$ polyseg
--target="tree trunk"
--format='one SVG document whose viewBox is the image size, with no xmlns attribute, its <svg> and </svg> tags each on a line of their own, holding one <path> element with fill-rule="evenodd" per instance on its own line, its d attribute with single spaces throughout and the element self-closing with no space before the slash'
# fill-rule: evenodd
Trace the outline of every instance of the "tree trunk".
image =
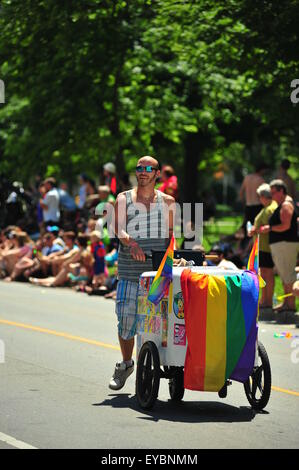
<svg viewBox="0 0 299 470">
<path fill-rule="evenodd" d="M 183 194 L 180 202 L 191 203 L 191 218 L 193 222 L 198 218 L 195 214 L 195 203 L 201 203 L 200 196 L 201 188 L 198 168 L 198 164 L 204 152 L 211 144 L 210 136 L 199 131 L 196 133 L 188 133 L 184 142 L 185 152 L 185 160 L 184 183 Z"/>
</svg>

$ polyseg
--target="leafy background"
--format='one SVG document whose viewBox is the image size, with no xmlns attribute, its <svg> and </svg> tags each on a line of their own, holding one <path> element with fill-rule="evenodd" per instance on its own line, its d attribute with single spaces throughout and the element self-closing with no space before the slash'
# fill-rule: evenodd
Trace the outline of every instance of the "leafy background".
<svg viewBox="0 0 299 470">
<path fill-rule="evenodd" d="M 299 76 L 299 49 L 298 44 L 299 0 L 272 2 L 261 0 L 185 0 L 21 0 L 2 0 L 0 10 L 0 77 L 5 83 L 6 104 L 0 106 L 0 173 L 27 183 L 36 173 L 66 179 L 71 186 L 80 172 L 84 171 L 97 178 L 105 161 L 115 161 L 120 175 L 134 167 L 137 155 L 151 154 L 174 166 L 180 178 L 182 199 L 196 201 L 204 189 L 217 188 L 214 173 L 226 174 L 235 182 L 240 182 L 246 171 L 251 171 L 256 162 L 265 161 L 275 168 L 283 157 L 291 159 L 293 176 L 298 177 L 299 131 L 298 107 L 290 102 L 290 82 Z M 228 194 L 229 202 L 234 202 L 232 187 Z"/>
</svg>

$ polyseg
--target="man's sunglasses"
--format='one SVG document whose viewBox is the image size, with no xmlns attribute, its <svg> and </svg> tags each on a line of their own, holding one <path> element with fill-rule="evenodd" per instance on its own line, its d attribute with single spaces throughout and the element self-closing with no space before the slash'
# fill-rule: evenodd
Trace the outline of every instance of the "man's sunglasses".
<svg viewBox="0 0 299 470">
<path fill-rule="evenodd" d="M 136 172 L 141 173 L 144 171 L 148 173 L 150 173 L 154 170 L 158 170 L 159 169 L 155 167 L 148 165 L 150 166 L 146 166 L 138 165 L 136 168 Z"/>
</svg>

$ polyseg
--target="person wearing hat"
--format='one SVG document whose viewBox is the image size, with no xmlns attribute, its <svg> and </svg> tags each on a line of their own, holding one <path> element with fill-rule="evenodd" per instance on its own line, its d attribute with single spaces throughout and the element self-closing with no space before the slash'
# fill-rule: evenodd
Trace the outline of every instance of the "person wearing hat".
<svg viewBox="0 0 299 470">
<path fill-rule="evenodd" d="M 56 181 L 54 177 L 49 177 L 43 182 L 45 191 L 45 195 L 44 198 L 40 199 L 40 205 L 43 211 L 43 218 L 45 226 L 54 225 L 59 225 L 60 217 L 60 213 L 59 204 L 60 200 L 59 198 L 59 194 L 56 187 Z"/>
<path fill-rule="evenodd" d="M 111 193 L 115 196 L 117 192 L 116 175 L 115 177 L 116 171 L 116 167 L 114 163 L 110 162 L 109 162 L 103 165 L 103 173 L 104 177 L 105 185 L 109 186 Z"/>
</svg>

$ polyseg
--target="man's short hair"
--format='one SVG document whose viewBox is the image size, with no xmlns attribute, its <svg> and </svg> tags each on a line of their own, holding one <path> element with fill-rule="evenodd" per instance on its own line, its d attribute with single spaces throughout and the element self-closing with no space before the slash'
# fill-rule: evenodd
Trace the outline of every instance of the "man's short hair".
<svg viewBox="0 0 299 470">
<path fill-rule="evenodd" d="M 280 179 L 275 179 L 270 182 L 270 188 L 274 188 L 279 191 L 282 190 L 284 194 L 287 194 L 287 187 L 284 181 Z"/>
</svg>

